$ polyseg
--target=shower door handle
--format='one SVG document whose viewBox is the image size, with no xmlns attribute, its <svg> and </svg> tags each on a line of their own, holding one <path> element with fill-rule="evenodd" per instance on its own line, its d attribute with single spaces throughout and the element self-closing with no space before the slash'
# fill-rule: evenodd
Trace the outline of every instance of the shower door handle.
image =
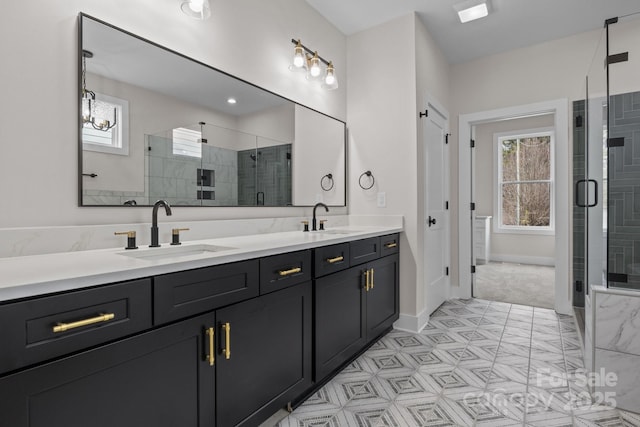
<svg viewBox="0 0 640 427">
<path fill-rule="evenodd" d="M 581 179 L 576 182 L 575 187 L 575 191 L 576 207 L 593 207 L 597 206 L 598 202 L 598 182 L 593 179 Z M 587 183 L 585 194 L 586 203 L 580 203 L 578 199 L 579 189 L 581 183 Z M 591 204 L 588 203 L 589 195 L 589 186 L 590 182 L 594 184 L 594 202 Z"/>
</svg>

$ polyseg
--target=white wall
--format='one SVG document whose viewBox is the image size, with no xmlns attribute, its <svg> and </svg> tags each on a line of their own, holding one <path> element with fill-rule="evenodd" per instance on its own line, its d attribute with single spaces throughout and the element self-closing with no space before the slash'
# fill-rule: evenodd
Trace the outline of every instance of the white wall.
<svg viewBox="0 0 640 427">
<path fill-rule="evenodd" d="M 344 205 L 346 200 L 346 172 L 344 166 L 346 158 L 344 139 L 345 135 L 345 127 L 343 123 L 329 117 L 318 114 L 307 108 L 296 105 L 295 110 L 295 142 L 292 151 L 292 199 L 294 205 L 312 205 L 321 202 L 331 206 Z M 332 174 L 333 184 L 326 178 L 323 182 L 323 177 L 328 174 Z M 323 190 L 322 185 L 330 190 Z"/>
<path fill-rule="evenodd" d="M 448 102 L 448 66 L 441 53 L 414 14 L 410 14 L 348 37 L 347 43 L 348 65 L 348 103 L 347 114 L 349 129 L 349 207 L 352 214 L 402 214 L 405 219 L 405 233 L 401 236 L 400 281 L 400 312 L 414 317 L 423 310 L 422 255 L 422 230 L 418 216 L 422 187 L 418 183 L 422 157 L 418 155 L 418 129 L 417 106 L 424 102 L 422 93 L 429 92 L 443 98 L 441 102 Z M 375 186 L 369 190 L 362 190 L 358 184 L 359 175 L 368 170 L 375 176 Z M 377 207 L 377 195 L 380 191 L 386 193 L 386 207 Z"/>
<path fill-rule="evenodd" d="M 526 258 L 553 258 L 555 254 L 555 237 L 551 235 L 540 235 L 495 233 L 493 220 L 498 216 L 495 207 L 494 175 L 496 174 L 497 162 L 495 156 L 494 145 L 495 133 L 554 127 L 554 115 L 539 116 L 508 120 L 477 125 L 475 131 L 475 192 L 473 199 L 476 204 L 476 215 L 493 217 L 491 225 L 491 259 L 505 259 L 511 257 Z"/>
<path fill-rule="evenodd" d="M 78 159 L 77 138 L 77 15 L 84 12 L 322 112 L 342 120 L 346 119 L 346 38 L 305 2 L 297 0 L 216 0 L 212 2 L 212 17 L 206 21 L 195 21 L 180 13 L 178 1 L 130 0 L 35 0 L 30 2 L 5 2 L 0 17 L 0 49 L 4 59 L 0 72 L 3 96 L 0 100 L 0 139 L 3 149 L 0 159 L 0 228 L 150 222 L 150 212 L 145 209 L 99 208 L 79 208 L 77 177 Z M 326 91 L 287 70 L 293 50 L 290 38 L 298 38 L 325 57 L 334 61 L 341 86 L 337 91 Z M 250 217 L 297 216 L 310 214 L 309 208 L 179 208 L 174 210 L 174 217 L 186 220 Z M 345 213 L 346 209 L 332 209 L 333 213 Z"/>
</svg>

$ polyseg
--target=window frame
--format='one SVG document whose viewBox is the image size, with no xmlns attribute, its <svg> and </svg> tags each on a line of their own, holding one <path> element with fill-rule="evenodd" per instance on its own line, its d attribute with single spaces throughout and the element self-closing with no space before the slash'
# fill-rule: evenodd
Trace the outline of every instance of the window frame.
<svg viewBox="0 0 640 427">
<path fill-rule="evenodd" d="M 81 133 L 83 150 L 111 154 L 129 156 L 129 103 L 127 100 L 99 93 L 95 92 L 96 100 L 108 103 L 117 106 L 117 124 L 111 129 L 112 133 L 112 144 L 110 145 L 87 142 L 84 139 L 84 124 Z"/>
<path fill-rule="evenodd" d="M 495 163 L 494 172 L 494 186 L 493 184 L 494 202 L 493 231 L 496 233 L 513 234 L 555 235 L 555 129 L 552 127 L 545 127 L 532 129 L 504 132 L 494 134 L 494 159 Z M 534 137 L 543 137 L 547 135 L 550 139 L 550 175 L 549 180 L 540 180 L 536 182 L 549 182 L 550 186 L 550 222 L 549 226 L 520 226 L 504 225 L 502 222 L 502 183 L 501 179 L 503 170 L 501 151 L 502 141 L 506 139 L 518 139 Z"/>
</svg>

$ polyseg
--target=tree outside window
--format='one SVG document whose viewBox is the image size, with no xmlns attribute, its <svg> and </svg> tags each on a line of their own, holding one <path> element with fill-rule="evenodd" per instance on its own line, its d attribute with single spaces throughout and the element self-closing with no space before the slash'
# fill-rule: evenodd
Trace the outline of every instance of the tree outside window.
<svg viewBox="0 0 640 427">
<path fill-rule="evenodd" d="M 511 135 L 498 138 L 498 152 L 499 170 L 498 174 L 499 216 L 499 227 L 506 229 L 543 229 L 548 230 L 552 228 L 553 201 L 553 135 L 549 132 L 536 134 L 518 135 Z"/>
</svg>

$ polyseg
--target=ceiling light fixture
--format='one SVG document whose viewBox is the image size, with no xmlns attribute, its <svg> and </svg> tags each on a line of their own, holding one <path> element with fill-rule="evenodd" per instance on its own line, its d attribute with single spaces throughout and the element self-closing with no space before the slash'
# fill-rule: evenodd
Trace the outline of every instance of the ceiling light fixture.
<svg viewBox="0 0 640 427">
<path fill-rule="evenodd" d="M 231 97 L 227 99 L 227 103 L 230 104 L 236 104 L 237 102 L 237 100 L 235 98 Z"/>
<path fill-rule="evenodd" d="M 313 51 L 302 44 L 300 40 L 291 39 L 291 42 L 295 45 L 292 63 L 288 68 L 292 71 L 302 71 L 306 72 L 306 80 L 322 80 L 322 87 L 328 90 L 333 90 L 338 88 L 337 77 L 333 63 L 319 56 L 317 51 Z M 323 63 L 326 67 L 323 75 Z"/>
<path fill-rule="evenodd" d="M 86 124 L 90 124 L 94 129 L 106 132 L 116 126 L 117 122 L 117 115 L 116 108 L 113 109 L 113 121 L 97 116 L 106 113 L 106 107 L 102 101 L 101 109 L 97 104 L 95 91 L 94 92 L 86 88 L 86 58 L 93 58 L 93 53 L 87 50 L 82 50 L 82 57 L 82 122 L 83 126 Z"/>
<path fill-rule="evenodd" d="M 210 17 L 211 15 L 209 0 L 181 0 L 181 9 L 183 13 L 192 18 L 200 20 L 204 20 Z"/>
<path fill-rule="evenodd" d="M 459 3 L 453 6 L 457 13 L 461 23 L 465 23 L 488 16 L 490 10 L 489 5 L 487 0 L 472 0 Z"/>
</svg>

